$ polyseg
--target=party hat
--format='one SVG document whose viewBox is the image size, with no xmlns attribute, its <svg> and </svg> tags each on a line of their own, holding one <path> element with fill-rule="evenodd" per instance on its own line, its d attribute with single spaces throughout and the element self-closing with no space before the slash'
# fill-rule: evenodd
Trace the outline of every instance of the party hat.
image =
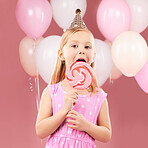
<svg viewBox="0 0 148 148">
<path fill-rule="evenodd" d="M 82 20 L 80 13 L 81 15 L 81 11 L 82 10 L 78 9 L 74 12 L 76 13 L 74 20 L 73 18 L 73 22 L 72 22 L 70 27 L 68 28 L 70 29 L 79 27 L 82 28 L 87 29 L 87 28 L 83 20 L 83 18 Z"/>
</svg>

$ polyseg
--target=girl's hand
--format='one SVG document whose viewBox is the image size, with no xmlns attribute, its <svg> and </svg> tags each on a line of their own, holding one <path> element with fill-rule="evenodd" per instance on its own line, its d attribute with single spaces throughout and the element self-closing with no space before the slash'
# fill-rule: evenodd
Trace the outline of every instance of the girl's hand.
<svg viewBox="0 0 148 148">
<path fill-rule="evenodd" d="M 78 96 L 77 90 L 75 89 L 70 91 L 69 91 L 64 95 L 63 102 L 63 108 L 67 110 L 68 111 L 72 110 L 73 106 L 76 104 Z"/>
<path fill-rule="evenodd" d="M 76 129 L 80 131 L 86 131 L 86 130 L 88 127 L 88 123 L 89 121 L 85 119 L 83 115 L 73 110 L 71 110 L 67 115 L 66 117 L 69 118 L 71 118 L 66 120 L 68 122 L 67 125 L 69 127 L 73 129 Z"/>
</svg>

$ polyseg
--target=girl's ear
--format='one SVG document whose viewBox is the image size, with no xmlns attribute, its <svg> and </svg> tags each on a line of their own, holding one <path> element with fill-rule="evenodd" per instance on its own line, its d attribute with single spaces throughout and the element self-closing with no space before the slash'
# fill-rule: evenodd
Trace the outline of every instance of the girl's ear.
<svg viewBox="0 0 148 148">
<path fill-rule="evenodd" d="M 61 61 L 65 61 L 64 54 L 63 56 L 63 51 L 62 50 L 58 50 L 58 54 L 59 58 Z"/>
</svg>

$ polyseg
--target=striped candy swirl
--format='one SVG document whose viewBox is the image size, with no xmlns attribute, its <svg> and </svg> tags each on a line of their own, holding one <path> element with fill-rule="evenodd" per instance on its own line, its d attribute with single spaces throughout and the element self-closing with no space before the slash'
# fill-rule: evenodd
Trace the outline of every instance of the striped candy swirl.
<svg viewBox="0 0 148 148">
<path fill-rule="evenodd" d="M 71 86 L 76 89 L 85 89 L 87 88 L 92 84 L 93 80 L 93 71 L 92 67 L 88 64 L 84 62 L 78 61 L 73 63 L 66 69 L 66 73 L 65 74 L 68 81 Z"/>
</svg>

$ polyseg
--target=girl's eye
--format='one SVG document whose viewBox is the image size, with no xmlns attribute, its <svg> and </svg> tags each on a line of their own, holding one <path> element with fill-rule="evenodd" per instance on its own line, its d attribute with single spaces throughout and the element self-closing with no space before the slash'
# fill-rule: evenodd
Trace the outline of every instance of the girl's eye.
<svg viewBox="0 0 148 148">
<path fill-rule="evenodd" d="M 85 46 L 86 49 L 90 49 L 92 47 L 88 46 Z"/>
<path fill-rule="evenodd" d="M 78 45 L 72 45 L 73 48 L 78 48 Z"/>
</svg>

